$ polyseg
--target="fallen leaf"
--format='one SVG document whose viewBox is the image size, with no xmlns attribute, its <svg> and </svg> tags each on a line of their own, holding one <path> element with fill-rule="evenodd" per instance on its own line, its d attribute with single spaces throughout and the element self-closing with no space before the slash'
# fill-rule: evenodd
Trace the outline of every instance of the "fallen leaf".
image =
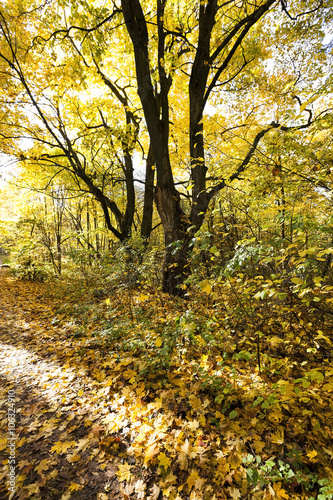
<svg viewBox="0 0 333 500">
<path fill-rule="evenodd" d="M 127 463 L 123 464 L 119 464 L 118 466 L 118 470 L 116 473 L 120 482 L 125 481 L 130 481 L 131 474 L 130 470 L 131 471 L 132 466 Z"/>
<path fill-rule="evenodd" d="M 288 499 L 290 498 L 288 494 L 286 492 L 281 486 L 281 482 L 278 482 L 273 485 L 273 487 L 274 491 L 277 496 L 278 499 Z"/>
<path fill-rule="evenodd" d="M 232 500 L 237 500 L 241 498 L 241 495 L 240 490 L 234 487 L 229 487 L 228 490 L 232 498 Z"/>
<path fill-rule="evenodd" d="M 164 468 L 166 470 L 170 467 L 171 461 L 171 459 L 164 454 L 166 453 L 159 453 L 158 457 L 157 457 L 159 462 L 159 466 Z"/>
<path fill-rule="evenodd" d="M 1 439 L 0 437 L 0 451 L 4 450 L 7 446 L 7 439 L 6 437 L 2 437 Z"/>
<path fill-rule="evenodd" d="M 204 280 L 199 283 L 199 287 L 208 295 L 210 294 L 212 289 L 212 285 L 210 284 L 208 280 Z"/>
<path fill-rule="evenodd" d="M 36 466 L 34 470 L 35 470 L 41 475 L 43 471 L 45 471 L 49 469 L 49 465 L 48 464 L 49 460 L 47 459 L 45 459 L 41 461 L 38 466 Z"/>
<path fill-rule="evenodd" d="M 77 462 L 81 460 L 81 456 L 76 454 L 72 455 L 67 455 L 66 458 L 68 462 L 73 463 Z"/>
<path fill-rule="evenodd" d="M 317 451 L 313 450 L 308 452 L 307 451 L 307 456 L 311 459 L 309 460 L 313 460 L 318 454 Z"/>
<path fill-rule="evenodd" d="M 139 479 L 134 485 L 138 500 L 141 500 L 145 498 L 145 494 L 146 486 L 145 482 L 141 479 Z"/>
<path fill-rule="evenodd" d="M 75 446 L 76 443 L 74 441 L 70 442 L 66 442 L 58 441 L 51 449 L 52 452 L 56 452 L 57 454 L 61 454 L 65 453 L 68 449 L 74 446 Z"/>
<path fill-rule="evenodd" d="M 70 490 L 68 491 L 78 491 L 82 489 L 83 489 L 83 485 L 82 485 L 75 483 L 71 483 L 68 489 Z"/>
<path fill-rule="evenodd" d="M 155 455 L 159 452 L 159 449 L 157 445 L 153 444 L 154 445 L 149 446 L 145 454 L 144 463 L 144 465 L 147 469 L 147 466 L 148 462 L 152 460 Z"/>
<path fill-rule="evenodd" d="M 69 500 L 71 497 L 71 492 L 69 491 L 67 491 L 62 495 L 61 500 Z"/>
<path fill-rule="evenodd" d="M 150 496 L 149 495 L 148 500 L 157 500 L 160 494 L 161 489 L 160 488 L 160 487 L 155 484 L 154 484 L 152 488 Z"/>
<path fill-rule="evenodd" d="M 192 470 L 187 480 L 187 484 L 188 484 L 190 489 L 192 489 L 195 485 L 197 480 L 200 479 L 200 478 L 196 470 Z"/>
</svg>

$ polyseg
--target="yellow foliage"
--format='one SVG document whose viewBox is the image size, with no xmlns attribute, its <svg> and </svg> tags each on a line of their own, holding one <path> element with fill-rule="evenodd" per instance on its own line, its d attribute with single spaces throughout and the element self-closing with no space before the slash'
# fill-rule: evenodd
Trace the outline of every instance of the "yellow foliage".
<svg viewBox="0 0 333 500">
<path fill-rule="evenodd" d="M 159 447 L 156 445 L 154 444 L 149 446 L 145 453 L 144 462 L 144 466 L 147 467 L 148 462 L 150 462 L 159 451 Z"/>
<path fill-rule="evenodd" d="M 119 464 L 118 466 L 118 470 L 116 473 L 118 477 L 119 481 L 123 482 L 124 481 L 130 481 L 131 475 L 131 468 L 133 467 L 126 463 L 124 464 Z"/>
</svg>

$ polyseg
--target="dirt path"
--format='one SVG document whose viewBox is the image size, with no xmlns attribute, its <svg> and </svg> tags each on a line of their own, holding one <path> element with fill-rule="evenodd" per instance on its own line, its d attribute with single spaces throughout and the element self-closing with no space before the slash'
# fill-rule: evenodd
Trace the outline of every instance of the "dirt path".
<svg viewBox="0 0 333 500">
<path fill-rule="evenodd" d="M 11 280 L 7 271 L 0 269 L 0 454 L 2 467 L 0 471 L 0 498 L 26 499 L 65 500 L 103 500 L 124 498 L 120 492 L 116 474 L 117 468 L 101 448 L 106 431 L 103 421 L 107 412 L 105 389 L 100 387 L 81 370 L 70 367 L 65 358 L 61 360 L 61 353 L 48 348 L 65 336 L 64 331 L 51 325 L 46 305 L 40 301 L 40 285 L 18 283 Z M 10 453 L 14 465 L 11 473 L 8 461 Z M 9 487 L 15 484 L 12 494 Z M 15 475 L 15 481 L 9 482 Z"/>
</svg>

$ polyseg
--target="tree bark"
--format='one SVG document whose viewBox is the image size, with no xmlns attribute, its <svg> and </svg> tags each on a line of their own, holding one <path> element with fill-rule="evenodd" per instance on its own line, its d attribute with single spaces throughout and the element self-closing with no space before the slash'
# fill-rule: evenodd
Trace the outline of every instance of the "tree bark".
<svg viewBox="0 0 333 500">
<path fill-rule="evenodd" d="M 174 197 L 170 198 L 168 190 L 157 186 L 155 192 L 155 202 L 158 209 L 164 230 L 165 240 L 165 252 L 163 266 L 163 275 L 162 288 L 163 292 L 175 295 L 183 295 L 184 290 L 181 286 L 190 273 L 189 254 L 189 249 L 190 235 L 188 231 L 189 226 L 189 222 L 188 218 L 181 208 L 180 202 L 180 198 L 178 194 Z"/>
<path fill-rule="evenodd" d="M 155 173 L 154 168 L 154 159 L 153 154 L 152 147 L 150 146 L 146 162 L 145 190 L 144 191 L 144 203 L 141 226 L 141 236 L 147 245 L 152 229 L 153 210 L 154 198 L 154 179 Z"/>
</svg>

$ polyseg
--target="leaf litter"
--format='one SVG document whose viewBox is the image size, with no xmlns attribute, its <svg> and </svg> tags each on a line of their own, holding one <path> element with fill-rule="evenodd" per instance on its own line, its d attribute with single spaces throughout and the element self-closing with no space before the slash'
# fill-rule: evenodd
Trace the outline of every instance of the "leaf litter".
<svg viewBox="0 0 333 500">
<path fill-rule="evenodd" d="M 315 490 L 329 500 L 332 481 L 332 410 L 331 399 L 333 371 L 328 362 L 320 369 L 306 365 L 305 375 L 297 382 L 291 361 L 286 358 L 279 365 L 279 373 L 259 373 L 254 363 L 240 354 L 213 309 L 208 316 L 205 304 L 195 303 L 195 313 L 189 310 L 190 303 L 158 294 L 132 294 L 116 293 L 106 301 L 90 302 L 87 294 L 81 302 L 76 295 L 68 297 L 60 291 L 52 297 L 43 284 L 17 282 L 2 272 L 0 329 L 1 349 L 1 428 L 5 437 L 7 424 L 6 403 L 8 389 L 16 388 L 17 484 L 15 499 L 108 499 L 187 500 L 311 498 Z M 8 465 L 5 438 L 0 443 L 3 467 L 0 478 L 2 491 L 6 492 Z M 209 336 L 204 326 L 210 323 Z"/>
</svg>

